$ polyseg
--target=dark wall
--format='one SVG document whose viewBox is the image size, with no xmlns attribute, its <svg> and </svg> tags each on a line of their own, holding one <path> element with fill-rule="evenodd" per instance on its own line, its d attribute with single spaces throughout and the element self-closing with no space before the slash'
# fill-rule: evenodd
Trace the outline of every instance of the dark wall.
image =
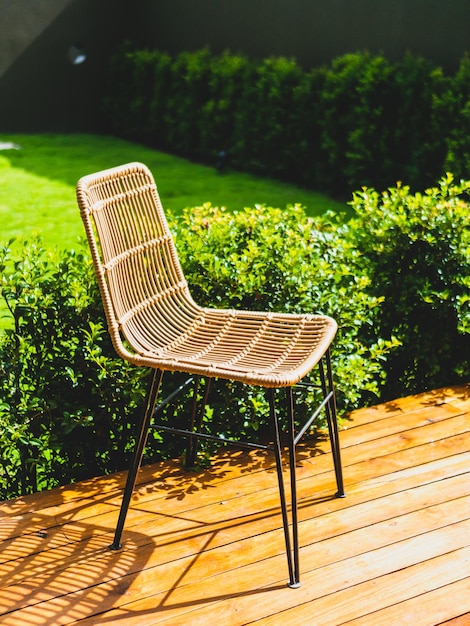
<svg viewBox="0 0 470 626">
<path fill-rule="evenodd" d="M 470 0 L 133 0 L 43 0 L 0 0 L 0 132 L 65 132 L 98 131 L 103 128 L 99 108 L 109 56 L 120 42 L 129 38 L 139 46 L 164 49 L 174 53 L 209 46 L 214 53 L 228 49 L 258 57 L 277 55 L 294 56 L 305 66 L 322 64 L 343 53 L 367 49 L 373 52 L 382 52 L 391 59 L 399 58 L 407 51 L 422 55 L 452 70 L 470 45 Z M 34 16 L 13 11 L 7 7 L 20 6 L 29 11 L 42 7 L 42 20 L 48 5 L 54 9 L 49 25 L 37 34 L 33 32 Z M 74 43 L 81 43 L 87 52 L 87 61 L 81 65 L 73 66 L 67 58 L 67 49 Z"/>
<path fill-rule="evenodd" d="M 106 75 L 106 69 L 110 54 L 123 39 L 126 20 L 124 4 L 115 0 L 75 0 L 68 3 L 41 33 L 15 57 L 0 77 L 0 132 L 76 132 L 96 130 L 100 127 L 99 104 Z M 87 53 L 87 61 L 80 65 L 73 65 L 68 58 L 68 49 L 75 44 L 80 44 Z M 1 29 L 21 27 L 17 14 L 9 25 L 1 22 Z"/>
<path fill-rule="evenodd" d="M 209 43 L 212 50 L 218 52 L 229 49 L 233 52 L 242 51 L 258 57 L 273 55 L 295 56 L 299 62 L 306 66 L 322 64 L 343 53 L 367 50 L 383 53 L 392 60 L 400 58 L 408 51 L 419 54 L 437 62 L 448 69 L 455 67 L 466 49 L 470 49 L 470 0 L 140 0 L 139 6 L 146 19 L 141 21 L 132 36 L 151 47 L 162 48 L 174 52 L 184 49 L 198 49 Z"/>
</svg>

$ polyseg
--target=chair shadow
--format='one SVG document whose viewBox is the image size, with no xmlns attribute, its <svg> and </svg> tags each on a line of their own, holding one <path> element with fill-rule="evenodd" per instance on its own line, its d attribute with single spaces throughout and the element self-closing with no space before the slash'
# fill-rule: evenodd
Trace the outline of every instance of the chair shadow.
<svg viewBox="0 0 470 626">
<path fill-rule="evenodd" d="M 21 498 L 0 506 L 0 623 L 10 626 L 54 623 L 55 614 L 67 623 L 100 614 L 99 624 L 112 623 L 113 617 L 107 618 L 106 613 L 119 605 L 133 581 L 147 569 L 158 571 L 158 562 L 151 561 L 155 550 L 179 554 L 178 544 L 189 539 L 197 546 L 190 561 L 179 564 L 180 556 L 175 556 L 174 581 L 165 581 L 166 587 L 158 593 L 160 597 L 155 610 L 162 611 L 188 608 L 226 599 L 259 594 L 273 589 L 284 588 L 284 584 L 198 597 L 183 602 L 173 601 L 179 585 L 188 585 L 187 577 L 207 549 L 223 546 L 216 536 L 222 531 L 257 523 L 272 516 L 275 533 L 281 526 L 279 506 L 275 506 L 245 515 L 221 515 L 216 521 L 199 519 L 183 508 L 173 514 L 146 510 L 145 501 L 159 492 L 163 500 L 181 501 L 198 491 L 217 488 L 221 482 L 256 472 L 273 473 L 273 490 L 277 490 L 275 463 L 272 452 L 234 449 L 230 447 L 221 451 L 214 459 L 211 467 L 198 472 L 188 472 L 173 462 L 159 464 L 156 473 L 150 468 L 143 468 L 143 481 L 138 486 L 138 514 L 151 520 L 152 515 L 178 519 L 185 528 L 185 533 L 168 528 L 154 536 L 136 523 L 126 530 L 124 548 L 119 551 L 108 550 L 120 502 L 125 474 L 119 474 Z M 299 447 L 298 462 L 324 452 L 320 449 L 321 439 Z M 279 552 L 283 550 L 281 538 Z"/>
<path fill-rule="evenodd" d="M 51 624 L 55 622 L 54 614 L 68 623 L 100 612 L 102 605 L 109 593 L 109 584 L 116 584 L 123 574 L 137 573 L 145 566 L 140 555 L 131 550 L 114 553 L 108 549 L 111 537 L 110 529 L 93 523 L 93 517 L 88 520 L 74 520 L 76 513 L 87 508 L 79 503 L 77 507 L 69 510 L 65 518 L 60 515 L 33 512 L 18 516 L 0 518 L 4 538 L 0 545 L 0 623 L 7 625 Z M 100 593 L 100 584 L 108 582 L 103 589 Z M 93 589 L 93 594 L 86 594 L 86 589 Z M 149 541 L 143 535 L 139 541 Z"/>
<path fill-rule="evenodd" d="M 158 481 L 149 482 L 145 487 L 140 486 L 149 494 L 156 491 L 165 492 L 167 498 L 173 498 L 180 500 L 200 490 L 208 490 L 216 488 L 216 483 L 233 476 L 235 467 L 241 476 L 258 472 L 276 473 L 274 452 L 263 450 L 250 451 L 231 445 L 227 445 L 216 453 L 212 458 L 208 467 L 192 469 L 184 469 L 184 459 L 180 459 L 180 468 L 172 468 L 167 472 L 160 475 Z M 296 462 L 298 466 L 304 461 L 312 460 L 315 456 L 327 454 L 331 451 L 328 446 L 328 435 L 324 433 L 318 433 L 314 436 L 305 438 L 304 442 L 298 444 L 296 452 Z"/>
</svg>

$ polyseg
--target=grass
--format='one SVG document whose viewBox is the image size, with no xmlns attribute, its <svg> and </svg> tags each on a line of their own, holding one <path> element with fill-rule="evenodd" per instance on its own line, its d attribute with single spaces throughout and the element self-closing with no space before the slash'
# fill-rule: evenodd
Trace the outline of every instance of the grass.
<svg viewBox="0 0 470 626">
<path fill-rule="evenodd" d="M 2 224 L 0 245 L 17 236 L 29 237 L 33 233 L 40 234 L 45 245 L 73 248 L 84 234 L 75 199 L 75 183 L 83 175 L 130 161 L 143 161 L 154 173 L 164 207 L 176 213 L 185 208 L 209 202 L 216 206 L 224 206 L 232 210 L 262 204 L 283 208 L 288 204 L 301 203 L 310 215 L 322 214 L 328 210 L 350 214 L 348 207 L 320 193 L 281 182 L 232 171 L 220 174 L 213 168 L 197 164 L 153 150 L 138 144 L 107 136 L 38 134 L 34 135 L 1 135 L 0 141 L 20 144 L 21 150 L 0 151 L 0 219 Z"/>
</svg>

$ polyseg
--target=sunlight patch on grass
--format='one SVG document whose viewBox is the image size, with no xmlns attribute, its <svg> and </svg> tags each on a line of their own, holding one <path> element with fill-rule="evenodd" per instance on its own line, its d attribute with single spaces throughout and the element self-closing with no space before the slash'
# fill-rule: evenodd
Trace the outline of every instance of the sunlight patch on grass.
<svg viewBox="0 0 470 626">
<path fill-rule="evenodd" d="M 39 234 L 47 245 L 69 248 L 76 247 L 79 238 L 83 236 L 80 216 L 76 207 L 75 192 L 74 188 L 59 181 L 49 179 L 10 166 L 6 168 L 3 157 L 0 161 L 0 209 L 1 237 L 2 243 L 13 237 L 29 238 L 33 235 Z"/>
<path fill-rule="evenodd" d="M 39 134 L 35 135 L 9 135 L 0 137 L 2 141 L 19 145 L 22 149 L 2 151 L 0 155 L 0 217 L 1 223 L 0 244 L 15 236 L 29 236 L 34 233 L 40 234 L 45 245 L 63 248 L 75 247 L 84 234 L 75 197 L 75 183 L 83 175 L 132 161 L 140 161 L 148 165 L 155 177 L 164 208 L 177 214 L 187 207 L 199 206 L 209 201 L 214 206 L 225 206 L 232 211 L 261 204 L 280 208 L 297 203 L 303 205 L 309 215 L 323 214 L 328 210 L 350 213 L 347 206 L 317 192 L 286 183 L 230 170 L 220 175 L 214 167 L 198 164 L 127 141 L 108 136 Z"/>
</svg>

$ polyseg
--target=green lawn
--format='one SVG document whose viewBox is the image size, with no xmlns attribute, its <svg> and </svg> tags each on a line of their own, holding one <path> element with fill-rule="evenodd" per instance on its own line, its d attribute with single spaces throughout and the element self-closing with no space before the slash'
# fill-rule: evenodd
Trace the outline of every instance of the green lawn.
<svg viewBox="0 0 470 626">
<path fill-rule="evenodd" d="M 263 204 L 282 208 L 289 204 L 301 203 L 310 215 L 321 214 L 329 210 L 351 214 L 347 206 L 316 192 L 273 180 L 260 178 L 247 174 L 230 171 L 220 175 L 214 168 L 192 163 L 133 143 L 107 136 L 83 135 L 1 135 L 0 141 L 20 144 L 21 150 L 0 150 L 0 216 L 1 224 L 0 245 L 15 236 L 29 236 L 33 233 L 41 234 L 45 244 L 68 248 L 74 247 L 83 233 L 75 198 L 75 183 L 82 175 L 131 161 L 145 162 L 154 174 L 164 207 L 178 213 L 184 208 L 208 202 L 234 210 L 240 208 Z"/>
</svg>

